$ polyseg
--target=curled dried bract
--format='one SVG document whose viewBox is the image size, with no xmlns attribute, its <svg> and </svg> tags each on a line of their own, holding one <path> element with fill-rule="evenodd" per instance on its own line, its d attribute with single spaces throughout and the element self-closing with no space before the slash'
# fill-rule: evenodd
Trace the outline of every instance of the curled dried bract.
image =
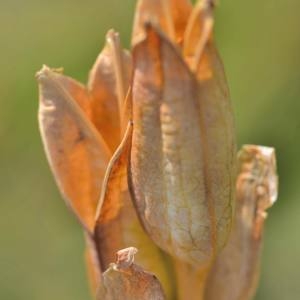
<svg viewBox="0 0 300 300">
<path fill-rule="evenodd" d="M 244 145 L 239 154 L 239 170 L 237 181 L 237 198 L 235 223 L 229 239 L 228 243 L 217 259 L 209 277 L 205 299 L 210 300 L 224 300 L 228 299 L 237 300 L 249 300 L 253 298 L 257 287 L 259 275 L 261 250 L 262 246 L 262 238 L 264 222 L 267 216 L 266 210 L 273 205 L 277 197 L 277 188 L 278 180 L 276 170 L 275 152 L 273 148 L 253 145 Z"/>
</svg>

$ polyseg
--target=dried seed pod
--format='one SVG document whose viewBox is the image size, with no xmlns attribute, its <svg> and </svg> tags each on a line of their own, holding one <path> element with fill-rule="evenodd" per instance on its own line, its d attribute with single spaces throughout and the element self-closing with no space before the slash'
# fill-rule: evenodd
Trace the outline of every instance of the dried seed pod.
<svg viewBox="0 0 300 300">
<path fill-rule="evenodd" d="M 44 144 L 47 157 L 57 183 L 67 203 L 72 209 L 83 225 L 90 232 L 92 232 L 95 224 L 95 215 L 97 204 L 100 194 L 101 184 L 110 156 L 110 152 L 103 138 L 96 129 L 89 119 L 90 111 L 90 99 L 88 94 L 82 85 L 56 71 L 44 66 L 42 70 L 36 74 L 40 87 L 40 95 L 39 118 L 40 129 Z"/>
<path fill-rule="evenodd" d="M 141 30 L 141 22 L 136 21 L 138 28 L 133 31 L 139 33 L 139 37 L 133 40 L 138 42 L 134 45 L 133 54 L 134 72 L 132 92 L 133 98 L 133 119 L 134 125 L 129 175 L 132 194 L 140 217 L 151 238 L 163 249 L 174 257 L 198 268 L 205 267 L 211 263 L 219 249 L 225 244 L 231 226 L 234 173 L 235 136 L 231 106 L 223 70 L 220 66 L 220 61 L 211 45 L 210 35 L 206 35 L 202 41 L 206 56 L 199 55 L 199 68 L 206 64 L 211 77 L 203 79 L 187 63 L 168 33 L 164 33 L 150 22 L 155 16 L 149 15 L 149 21 Z M 194 17 L 193 13 L 187 22 L 192 27 L 203 25 L 203 19 Z M 139 4 L 136 19 L 144 15 L 143 5 Z M 192 33 L 188 39 L 195 38 Z M 144 34 L 141 39 L 142 29 Z M 174 1 L 174 5 L 180 2 Z M 212 16 L 205 14 L 207 18 Z M 175 25 L 176 20 L 172 19 Z"/>
</svg>

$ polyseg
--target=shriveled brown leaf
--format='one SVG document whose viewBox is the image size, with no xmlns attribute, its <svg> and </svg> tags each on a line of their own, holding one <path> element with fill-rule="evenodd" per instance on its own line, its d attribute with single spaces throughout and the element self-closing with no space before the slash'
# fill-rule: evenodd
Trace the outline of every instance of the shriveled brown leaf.
<svg viewBox="0 0 300 300">
<path fill-rule="evenodd" d="M 106 45 L 98 57 L 90 73 L 88 86 L 92 99 L 92 115 L 93 121 L 101 134 L 107 142 L 113 154 L 119 144 L 121 139 L 121 135 L 122 117 L 124 102 L 128 91 L 131 74 L 131 58 L 129 52 L 121 48 L 119 34 L 111 30 L 107 33 L 106 40 Z"/>
<path fill-rule="evenodd" d="M 39 120 L 40 129 L 47 157 L 57 183 L 67 203 L 73 210 L 86 229 L 91 232 L 93 230 L 95 222 L 94 218 L 97 204 L 100 194 L 101 184 L 109 158 L 109 150 L 103 139 L 89 119 L 89 98 L 84 88 L 73 80 L 66 77 L 60 73 L 43 66 L 43 69 L 37 73 L 40 91 Z"/>
<path fill-rule="evenodd" d="M 229 241 L 224 250 L 220 254 L 217 259 L 210 275 L 206 291 L 206 299 L 211 300 L 249 300 L 253 298 L 257 287 L 259 275 L 261 250 L 262 246 L 262 238 L 264 223 L 267 216 L 266 209 L 273 205 L 277 197 L 277 181 L 275 153 L 273 148 L 251 145 L 245 145 L 239 153 L 239 174 L 237 180 L 237 202 L 235 224 L 231 233 Z"/>
<path fill-rule="evenodd" d="M 126 300 L 161 300 L 166 299 L 160 283 L 154 274 L 146 272 L 139 266 L 133 263 L 133 256 L 136 251 L 131 251 L 135 248 L 130 248 L 124 249 L 119 253 L 116 264 L 112 264 L 102 275 L 102 280 L 97 295 L 97 300 L 115 300 L 119 299 Z M 125 259 L 126 263 L 123 263 Z"/>
</svg>

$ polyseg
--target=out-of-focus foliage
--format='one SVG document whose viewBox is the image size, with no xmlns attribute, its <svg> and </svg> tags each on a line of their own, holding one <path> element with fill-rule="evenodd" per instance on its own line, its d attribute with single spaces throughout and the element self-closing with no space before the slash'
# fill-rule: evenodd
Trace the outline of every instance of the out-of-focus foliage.
<svg viewBox="0 0 300 300">
<path fill-rule="evenodd" d="M 83 238 L 75 220 L 68 212 L 58 193 L 45 159 L 38 131 L 36 114 L 38 102 L 37 86 L 33 76 L 43 63 L 56 67 L 65 66 L 65 73 L 82 81 L 86 81 L 86 75 L 103 45 L 105 33 L 111 26 L 120 32 L 124 44 L 128 46 L 135 0 L 102 0 L 78 1 L 64 0 L 42 1 L 0 0 L 0 213 L 0 299 L 17 300 L 88 299 L 89 293 L 86 281 L 84 262 L 80 258 L 83 251 Z M 300 140 L 299 136 L 300 124 L 300 35 L 299 0 L 257 0 L 249 1 L 223 0 L 217 9 L 216 22 L 216 37 L 225 65 L 235 110 L 239 145 L 246 143 L 266 145 L 276 147 L 280 180 L 280 192 L 278 202 L 270 211 L 266 228 L 261 281 L 256 300 L 271 299 L 297 299 L 300 292 L 299 280 L 300 272 L 299 204 L 300 188 L 298 182 L 300 174 Z"/>
</svg>

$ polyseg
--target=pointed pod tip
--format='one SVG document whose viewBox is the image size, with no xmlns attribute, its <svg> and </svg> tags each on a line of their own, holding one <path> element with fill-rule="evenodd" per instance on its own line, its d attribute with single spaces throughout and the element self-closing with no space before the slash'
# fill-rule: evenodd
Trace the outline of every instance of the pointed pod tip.
<svg viewBox="0 0 300 300">
<path fill-rule="evenodd" d="M 114 29 L 112 28 L 111 30 L 110 28 L 106 34 L 106 40 L 109 41 L 114 40 L 118 40 L 120 39 L 120 35 L 119 32 L 118 32 Z"/>
<path fill-rule="evenodd" d="M 145 33 L 144 36 L 144 40 L 145 40 L 150 37 L 156 37 L 168 43 L 173 45 L 175 48 L 177 47 L 168 36 L 155 21 L 149 19 L 145 22 L 144 23 L 144 29 Z"/>
<path fill-rule="evenodd" d="M 149 19 L 147 19 L 143 24 L 143 29 L 144 27 L 143 33 L 139 34 L 140 35 L 135 36 L 133 43 L 133 47 L 134 47 L 146 41 L 150 38 L 150 39 L 153 37 L 158 37 L 163 35 L 163 33 L 159 27 L 153 20 Z"/>
<path fill-rule="evenodd" d="M 158 26 L 156 26 L 154 22 L 150 20 L 147 20 L 144 24 L 145 35 L 145 39 L 147 39 L 147 37 L 151 34 L 159 35 L 158 34 L 159 30 Z"/>
<path fill-rule="evenodd" d="M 202 0 L 197 3 L 192 14 L 194 15 L 190 18 L 192 19 L 199 18 L 200 14 L 201 15 L 206 19 L 213 19 L 213 14 L 215 9 L 217 5 L 217 0 Z"/>
<path fill-rule="evenodd" d="M 147 31 L 153 28 L 154 26 L 153 21 L 150 20 L 152 19 L 147 19 L 144 23 L 144 29 Z"/>
<path fill-rule="evenodd" d="M 63 68 L 51 68 L 44 64 L 40 70 L 36 72 L 35 77 L 38 82 L 41 82 L 43 79 L 48 78 L 54 73 L 62 74 L 64 70 Z"/>
<path fill-rule="evenodd" d="M 205 0 L 201 2 L 204 4 L 202 4 L 205 8 L 210 9 L 214 9 L 217 5 L 218 4 L 217 0 Z"/>
<path fill-rule="evenodd" d="M 132 44 L 133 48 L 139 44 L 145 41 L 149 35 L 149 33 L 155 32 L 153 33 L 157 34 L 162 32 L 159 26 L 155 20 L 149 16 L 147 17 L 146 17 L 144 22 L 143 23 L 143 30 L 141 31 L 133 37 Z"/>
<path fill-rule="evenodd" d="M 41 69 L 40 70 L 36 72 L 35 77 L 38 81 L 41 81 L 39 80 L 43 78 L 41 77 L 47 76 L 47 75 L 50 70 L 50 69 L 47 65 L 43 65 Z"/>
</svg>

